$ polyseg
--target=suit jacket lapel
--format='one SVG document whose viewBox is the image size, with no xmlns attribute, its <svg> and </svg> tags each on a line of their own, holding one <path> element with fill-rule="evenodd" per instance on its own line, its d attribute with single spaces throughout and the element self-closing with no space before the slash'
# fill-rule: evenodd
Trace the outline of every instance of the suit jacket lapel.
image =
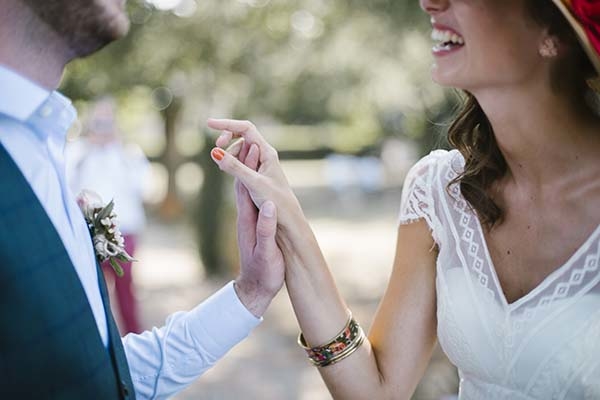
<svg viewBox="0 0 600 400">
<path fill-rule="evenodd" d="M 134 387 L 132 382 L 128 365 L 120 334 L 111 311 L 109 296 L 107 289 L 103 272 L 99 263 L 96 263 L 99 285 L 105 311 L 106 312 L 109 336 L 111 358 L 115 366 L 115 370 L 120 387 L 122 397 L 125 399 L 135 399 Z"/>
</svg>

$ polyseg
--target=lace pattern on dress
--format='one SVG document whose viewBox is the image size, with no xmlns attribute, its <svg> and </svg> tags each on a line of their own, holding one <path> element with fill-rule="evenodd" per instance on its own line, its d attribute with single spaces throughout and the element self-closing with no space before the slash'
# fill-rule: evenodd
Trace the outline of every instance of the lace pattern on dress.
<svg viewBox="0 0 600 400">
<path fill-rule="evenodd" d="M 441 150 L 431 152 L 428 156 L 423 158 L 413 166 L 407 175 L 403 187 L 399 218 L 399 224 L 403 225 L 412 223 L 424 218 L 432 233 L 433 238 L 437 245 L 441 246 L 439 234 L 441 226 L 435 214 L 434 208 L 433 187 L 438 161 L 448 152 Z"/>
<path fill-rule="evenodd" d="M 500 343 L 511 340 L 505 320 L 496 320 L 487 318 L 484 304 L 500 304 L 495 277 L 488 262 L 487 251 L 480 235 L 480 223 L 475 211 L 462 195 L 459 184 L 451 184 L 448 190 L 439 186 L 438 191 L 445 190 L 445 195 L 442 199 L 445 213 L 443 219 L 446 223 L 445 228 L 451 235 L 449 242 L 449 247 L 454 249 L 454 259 L 469 272 L 470 290 L 475 299 L 482 292 L 485 296 L 484 302 L 479 301 L 473 306 L 479 315 L 482 326 L 496 352 L 503 362 L 507 362 L 509 357 L 505 349 Z M 444 186 L 453 181 L 464 168 L 464 158 L 456 151 L 449 154 L 450 158 L 439 172 Z"/>
</svg>

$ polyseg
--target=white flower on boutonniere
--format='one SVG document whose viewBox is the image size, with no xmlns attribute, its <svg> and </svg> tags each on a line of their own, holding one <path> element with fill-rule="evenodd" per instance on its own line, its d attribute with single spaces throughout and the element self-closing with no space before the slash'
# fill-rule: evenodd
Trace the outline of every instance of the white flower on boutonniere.
<svg viewBox="0 0 600 400">
<path fill-rule="evenodd" d="M 115 203 L 111 200 L 107 205 L 103 205 L 102 199 L 97 193 L 87 190 L 83 190 L 77 197 L 77 202 L 84 216 L 86 222 L 90 231 L 96 256 L 99 262 L 109 261 L 114 270 L 119 277 L 124 273 L 119 261 L 127 262 L 136 261 L 125 250 L 125 242 L 117 226 L 117 218 L 116 214 L 113 210 Z"/>
</svg>

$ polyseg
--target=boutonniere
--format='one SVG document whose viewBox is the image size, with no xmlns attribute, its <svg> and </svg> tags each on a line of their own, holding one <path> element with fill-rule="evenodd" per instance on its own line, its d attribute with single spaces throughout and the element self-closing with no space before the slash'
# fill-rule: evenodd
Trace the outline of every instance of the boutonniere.
<svg viewBox="0 0 600 400">
<path fill-rule="evenodd" d="M 125 242 L 117 226 L 117 218 L 116 214 L 113 210 L 114 206 L 112 199 L 107 205 L 103 205 L 102 199 L 97 193 L 87 190 L 83 190 L 77 197 L 77 202 L 83 214 L 91 235 L 96 256 L 99 262 L 109 261 L 115 272 L 119 277 L 123 276 L 123 270 L 119 262 L 136 261 L 126 251 L 124 246 Z"/>
</svg>

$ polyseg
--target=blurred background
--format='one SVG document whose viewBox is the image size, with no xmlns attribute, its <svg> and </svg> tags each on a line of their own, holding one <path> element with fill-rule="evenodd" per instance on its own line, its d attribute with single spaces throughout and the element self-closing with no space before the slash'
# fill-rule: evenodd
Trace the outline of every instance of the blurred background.
<svg viewBox="0 0 600 400">
<path fill-rule="evenodd" d="M 204 128 L 208 116 L 251 119 L 280 153 L 282 163 L 312 225 L 345 298 L 362 324 L 368 328 L 386 286 L 393 261 L 397 215 L 403 178 L 412 164 L 434 148 L 444 147 L 446 123 L 455 106 L 455 96 L 430 82 L 431 47 L 429 21 L 415 0 L 130 0 L 128 4 L 132 25 L 129 35 L 90 58 L 70 64 L 60 90 L 73 99 L 81 118 L 70 131 L 69 140 L 73 146 L 86 137 L 86 122 L 95 100 L 108 95 L 115 99 L 116 121 L 124 141 L 139 147 L 150 161 L 142 192 L 147 222 L 138 239 L 137 260 L 132 271 L 142 328 L 160 327 L 171 312 L 191 308 L 236 276 L 238 266 L 232 181 L 216 168 L 208 155 L 217 134 Z M 261 326 L 221 362 L 175 398 L 180 399 L 272 399 L 311 400 L 331 399 L 315 368 L 310 366 L 296 342 L 298 328 L 284 289 L 269 309 Z M 457 392 L 457 373 L 438 348 L 413 399 L 445 399 Z"/>
</svg>

